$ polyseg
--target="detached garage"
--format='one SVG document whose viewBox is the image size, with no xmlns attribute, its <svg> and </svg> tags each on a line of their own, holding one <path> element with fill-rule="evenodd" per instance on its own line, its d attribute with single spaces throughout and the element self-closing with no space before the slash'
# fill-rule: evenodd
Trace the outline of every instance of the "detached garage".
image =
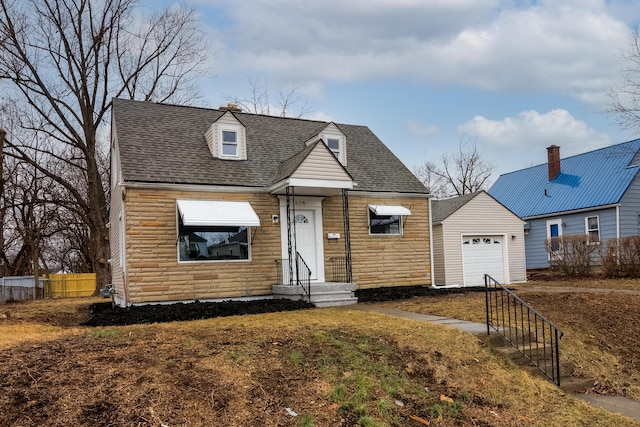
<svg viewBox="0 0 640 427">
<path fill-rule="evenodd" d="M 501 283 L 517 283 L 526 281 L 526 274 L 524 244 L 524 222 L 509 210 L 484 191 L 474 193 L 444 200 L 432 201 L 434 276 L 436 286 L 484 286 L 484 274 L 488 274 Z"/>
</svg>

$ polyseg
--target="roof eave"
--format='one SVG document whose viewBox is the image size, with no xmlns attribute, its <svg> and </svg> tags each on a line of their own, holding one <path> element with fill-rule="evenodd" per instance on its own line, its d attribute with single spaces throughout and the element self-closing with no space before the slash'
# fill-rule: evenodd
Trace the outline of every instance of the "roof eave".
<svg viewBox="0 0 640 427">
<path fill-rule="evenodd" d="M 562 216 L 572 214 L 605 209 L 613 208 L 621 206 L 621 203 L 614 203 L 612 204 L 603 205 L 597 206 L 577 209 L 564 211 L 558 211 L 550 213 L 528 216 L 523 216 L 521 220 L 530 220 L 543 218 L 547 217 Z"/>
</svg>

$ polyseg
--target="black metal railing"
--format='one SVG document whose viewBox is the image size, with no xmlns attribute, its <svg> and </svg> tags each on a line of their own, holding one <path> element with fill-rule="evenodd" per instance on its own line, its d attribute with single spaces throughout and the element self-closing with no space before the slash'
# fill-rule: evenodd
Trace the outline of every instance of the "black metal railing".
<svg viewBox="0 0 640 427">
<path fill-rule="evenodd" d="M 309 301 L 311 297 L 310 292 L 311 292 L 310 283 L 311 271 L 304 260 L 300 254 L 296 250 L 296 284 L 301 287 L 306 294 Z"/>
<path fill-rule="evenodd" d="M 347 257 L 333 257 L 329 259 L 331 267 L 331 281 L 334 282 L 344 283 L 348 282 Z"/>
<path fill-rule="evenodd" d="M 312 272 L 300 254 L 296 251 L 296 262 L 290 265 L 290 264 L 288 259 L 279 259 L 275 260 L 276 268 L 276 284 L 281 285 L 300 286 L 310 301 L 310 294 L 311 290 L 310 283 L 311 274 Z"/>
<path fill-rule="evenodd" d="M 560 387 L 559 341 L 563 335 L 562 331 L 515 294 L 490 276 L 485 274 L 485 289 L 487 334 L 491 334 L 491 328 L 498 333 L 546 376 Z"/>
</svg>

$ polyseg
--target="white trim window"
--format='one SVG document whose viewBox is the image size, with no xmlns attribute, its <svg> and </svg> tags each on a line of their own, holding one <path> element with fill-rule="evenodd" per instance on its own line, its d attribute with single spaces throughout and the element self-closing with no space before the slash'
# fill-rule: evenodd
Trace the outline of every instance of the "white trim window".
<svg viewBox="0 0 640 427">
<path fill-rule="evenodd" d="M 250 240 L 249 227 L 243 226 L 187 227 L 180 220 L 178 241 L 179 249 L 179 262 L 200 261 L 245 261 L 250 260 Z"/>
<path fill-rule="evenodd" d="M 328 136 L 326 143 L 326 144 L 330 150 L 334 155 L 336 158 L 340 159 L 341 148 L 340 139 L 341 138 L 329 137 Z"/>
<path fill-rule="evenodd" d="M 585 232 L 588 236 L 589 243 L 595 244 L 600 242 L 600 233 L 599 220 L 599 216 L 595 216 L 585 217 Z"/>
<path fill-rule="evenodd" d="M 402 235 L 402 215 L 378 215 L 370 208 L 368 209 L 369 217 L 369 235 Z"/>
<path fill-rule="evenodd" d="M 334 155 L 340 162 L 341 164 L 346 165 L 346 158 L 345 141 L 344 137 L 340 135 L 330 134 L 323 134 L 322 139 L 325 144 Z"/>
<path fill-rule="evenodd" d="M 225 126 L 220 128 L 219 134 L 220 148 L 220 154 L 221 158 L 240 158 L 239 135 L 239 129 L 236 127 L 231 127 Z"/>
<path fill-rule="evenodd" d="M 178 226 L 178 258 L 180 262 L 205 261 L 247 261 L 251 259 L 250 226 L 260 226 L 259 219 L 249 202 L 237 201 L 191 200 L 177 200 Z"/>
<path fill-rule="evenodd" d="M 553 220 L 547 220 L 546 225 L 547 239 L 557 238 L 562 237 L 562 219 L 555 219 Z M 560 242 L 552 242 L 552 247 L 551 245 L 552 252 L 557 252 L 560 248 Z M 549 258 L 550 260 L 550 253 Z"/>
</svg>

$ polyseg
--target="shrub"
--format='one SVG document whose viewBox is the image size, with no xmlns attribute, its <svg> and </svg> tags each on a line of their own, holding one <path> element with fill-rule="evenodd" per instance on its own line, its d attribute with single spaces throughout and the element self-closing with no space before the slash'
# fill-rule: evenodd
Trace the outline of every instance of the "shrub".
<svg viewBox="0 0 640 427">
<path fill-rule="evenodd" d="M 591 272 L 591 267 L 594 253 L 598 252 L 600 247 L 599 244 L 590 241 L 587 235 L 580 234 L 578 235 L 572 235 L 556 237 L 545 240 L 546 249 L 549 255 L 551 269 L 558 272 L 567 277 L 580 277 L 589 276 Z"/>
<path fill-rule="evenodd" d="M 640 278 L 640 236 L 630 236 L 628 237 L 608 240 L 606 250 L 602 258 L 602 266 L 603 274 L 607 277 L 612 277 L 619 278 L 623 277 L 630 278 Z"/>
</svg>

